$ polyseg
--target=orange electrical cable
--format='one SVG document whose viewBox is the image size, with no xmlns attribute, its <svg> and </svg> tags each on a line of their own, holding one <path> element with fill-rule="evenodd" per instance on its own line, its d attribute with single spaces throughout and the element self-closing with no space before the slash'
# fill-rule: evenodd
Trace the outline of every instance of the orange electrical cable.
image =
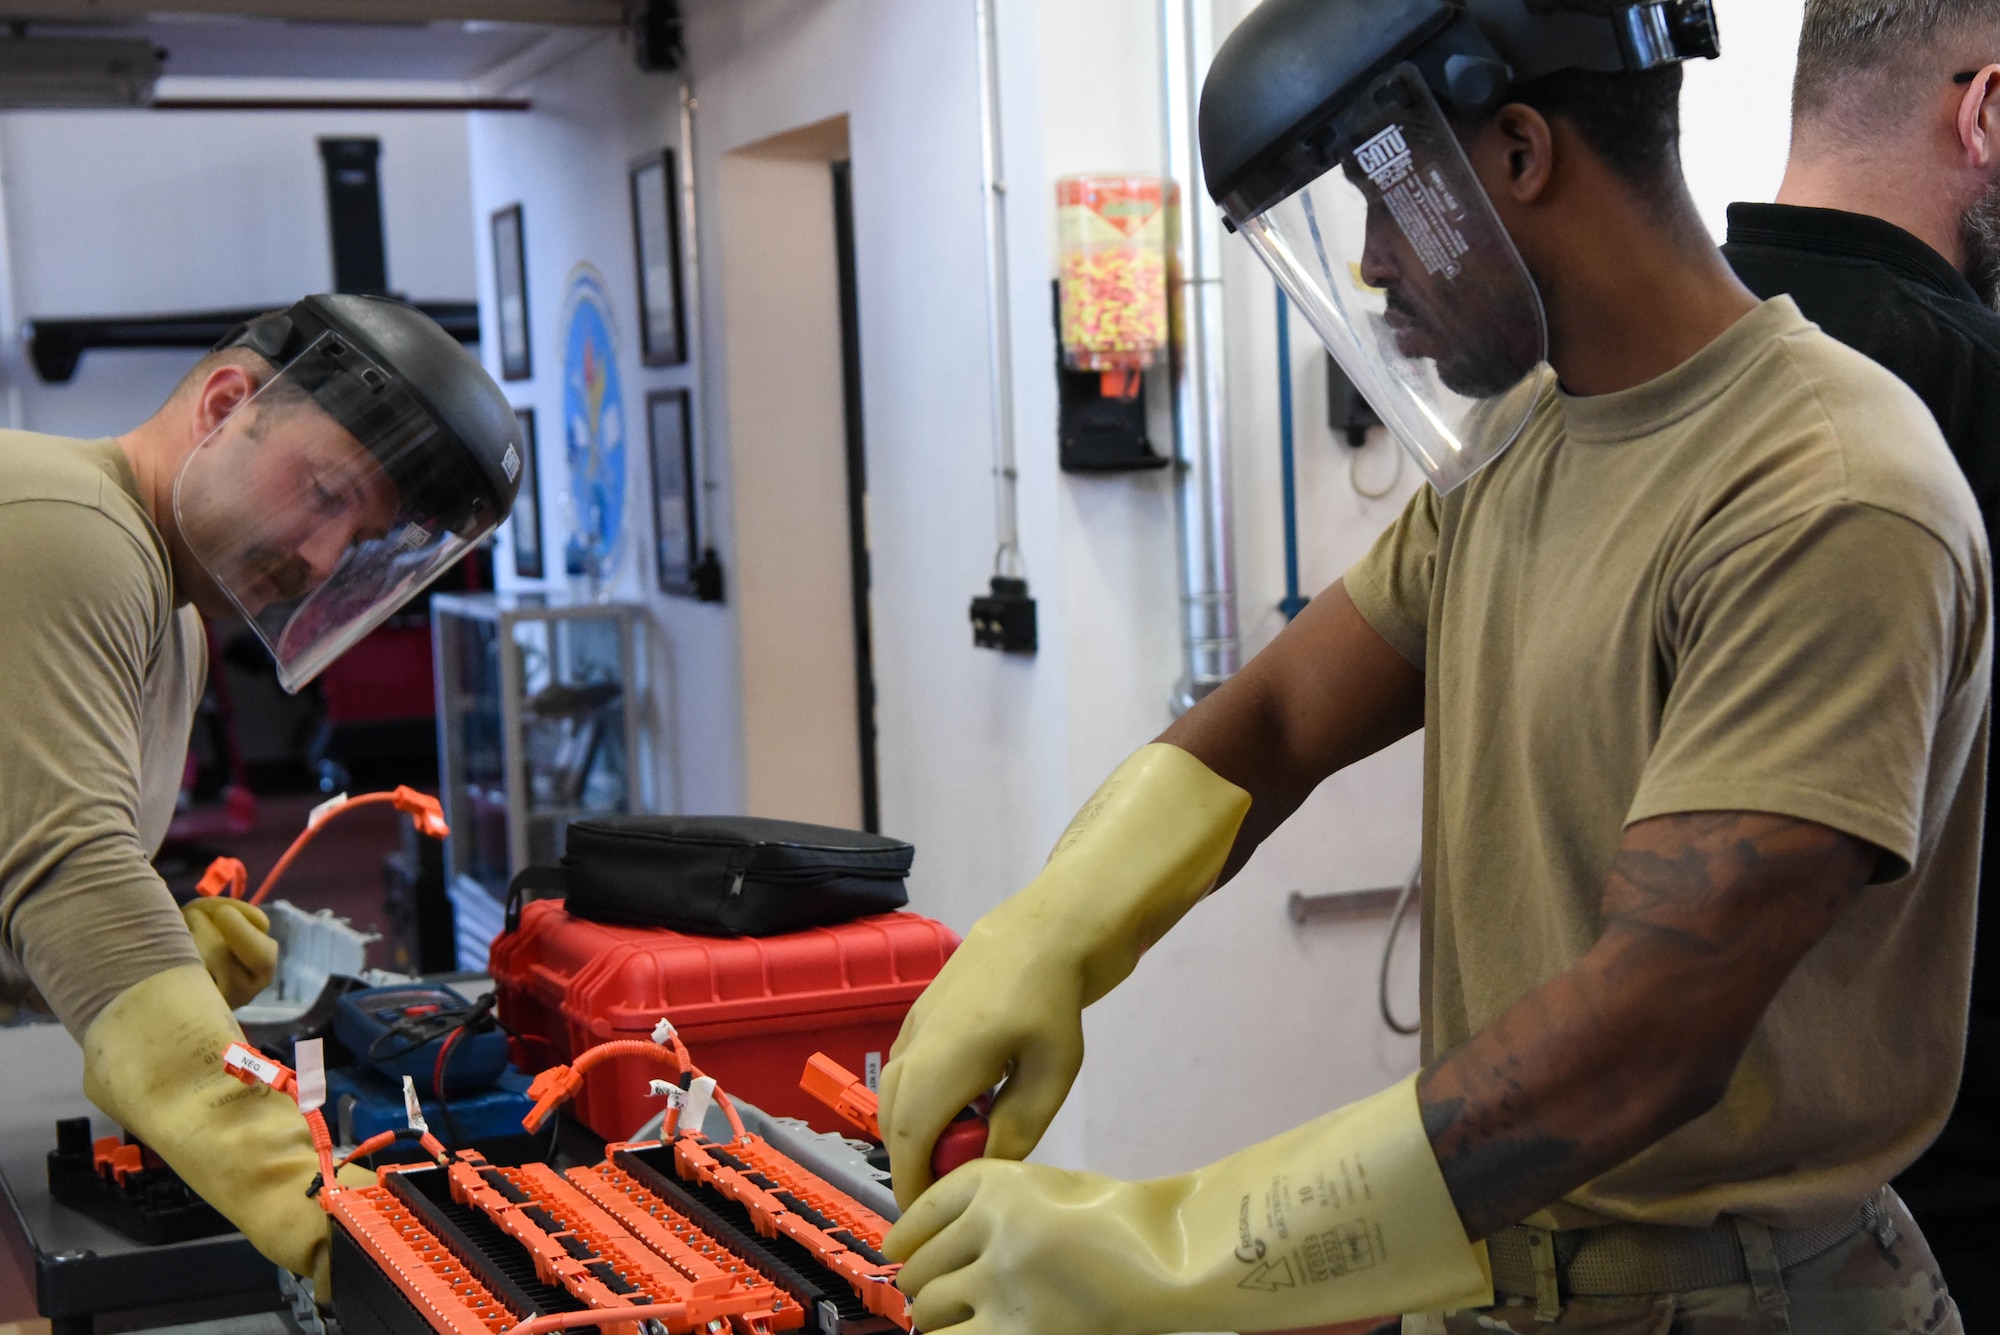
<svg viewBox="0 0 2000 1335">
<path fill-rule="evenodd" d="M 555 1109 L 581 1089 L 584 1075 L 591 1069 L 619 1056 L 639 1056 L 674 1067 L 681 1075 L 705 1079 L 705 1073 L 695 1066 L 679 1035 L 670 1033 L 664 1043 L 639 1039 L 613 1040 L 593 1046 L 577 1056 L 571 1064 L 551 1066 L 536 1075 L 527 1093 L 535 1102 L 522 1124 L 525 1131 L 534 1132 Z M 748 1133 L 733 1103 L 719 1086 L 712 1093 L 728 1121 L 735 1139 L 742 1140 Z M 678 1126 L 679 1109 L 670 1109 L 663 1123 L 662 1139 L 672 1139 Z"/>
<path fill-rule="evenodd" d="M 412 818 L 419 833 L 441 841 L 449 836 L 449 827 L 443 819 L 441 806 L 437 800 L 406 786 L 400 786 L 391 792 L 377 792 L 340 800 L 319 809 L 319 814 L 291 844 L 249 899 L 251 904 L 261 904 L 278 880 L 321 828 L 335 817 L 361 806 L 389 803 Z M 235 897 L 242 897 L 239 884 L 234 890 Z"/>
<path fill-rule="evenodd" d="M 693 1068 L 686 1058 L 686 1049 L 675 1040 L 673 1048 L 646 1040 L 614 1040 L 597 1045 L 578 1055 L 572 1063 L 552 1066 L 536 1074 L 527 1093 L 536 1102 L 522 1122 L 524 1130 L 534 1132 L 553 1111 L 580 1090 L 584 1074 L 593 1067 L 618 1056 L 640 1056 L 672 1066 L 681 1074 L 692 1074 Z"/>
<path fill-rule="evenodd" d="M 674 1321 L 687 1318 L 688 1308 L 686 1303 L 672 1303 L 616 1308 L 599 1308 L 565 1313 L 549 1314 L 525 1320 L 507 1329 L 503 1335 L 533 1335 L 580 1326 L 610 1325 L 616 1322 L 658 1320 Z"/>
<path fill-rule="evenodd" d="M 336 1164 L 336 1169 L 346 1167 L 393 1144 L 398 1139 L 396 1131 L 385 1131 L 368 1138 Z"/>
</svg>

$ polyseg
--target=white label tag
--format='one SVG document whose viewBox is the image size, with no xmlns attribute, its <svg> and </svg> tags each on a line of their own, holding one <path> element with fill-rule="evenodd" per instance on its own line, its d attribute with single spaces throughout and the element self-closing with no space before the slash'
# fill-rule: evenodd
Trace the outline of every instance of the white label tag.
<svg viewBox="0 0 2000 1335">
<path fill-rule="evenodd" d="M 685 1102 L 679 1124 L 680 1129 L 687 1131 L 700 1131 L 704 1123 L 716 1089 L 716 1081 L 712 1078 L 704 1076 L 696 1079 L 689 1090 L 684 1093 Z"/>
<path fill-rule="evenodd" d="M 410 1129 L 422 1133 L 427 1133 L 428 1128 L 422 1112 L 413 1077 L 406 1075 L 402 1078 L 407 1122 Z"/>
<path fill-rule="evenodd" d="M 327 1091 L 322 1038 L 298 1041 L 294 1048 L 297 1085 L 297 1101 L 301 1112 L 309 1112 L 320 1108 L 325 1104 Z"/>
<path fill-rule="evenodd" d="M 240 1044 L 234 1044 L 225 1052 L 224 1061 L 226 1067 L 246 1073 L 262 1083 L 275 1086 L 281 1077 L 281 1068 L 276 1064 L 266 1060 Z"/>
<path fill-rule="evenodd" d="M 503 470 L 510 484 L 516 480 L 520 471 L 520 457 L 514 446 L 510 442 L 503 453 L 502 462 Z"/>
<path fill-rule="evenodd" d="M 343 792 L 314 807 L 308 814 L 307 827 L 310 830 L 315 828 L 326 819 L 337 812 L 348 800 L 348 795 Z"/>
<path fill-rule="evenodd" d="M 864 1056 L 864 1079 L 866 1087 L 871 1091 L 879 1093 L 881 1072 L 883 1065 L 881 1051 L 869 1051 Z"/>
</svg>

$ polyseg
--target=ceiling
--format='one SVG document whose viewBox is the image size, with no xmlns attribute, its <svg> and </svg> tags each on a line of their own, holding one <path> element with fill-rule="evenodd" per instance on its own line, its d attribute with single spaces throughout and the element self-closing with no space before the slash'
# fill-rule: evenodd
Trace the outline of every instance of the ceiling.
<svg viewBox="0 0 2000 1335">
<path fill-rule="evenodd" d="M 21 24 L 28 37 L 83 36 L 142 38 L 168 54 L 161 73 L 169 79 L 351 80 L 474 84 L 525 59 L 539 46 L 568 31 L 574 40 L 618 26 L 624 0 L 189 0 L 0 0 L 0 24 Z"/>
<path fill-rule="evenodd" d="M 0 18 L 74 22 L 135 21 L 159 15 L 229 15 L 331 22 L 416 23 L 443 21 L 507 22 L 573 26 L 611 27 L 619 24 L 626 0 L 0 0 Z"/>
</svg>

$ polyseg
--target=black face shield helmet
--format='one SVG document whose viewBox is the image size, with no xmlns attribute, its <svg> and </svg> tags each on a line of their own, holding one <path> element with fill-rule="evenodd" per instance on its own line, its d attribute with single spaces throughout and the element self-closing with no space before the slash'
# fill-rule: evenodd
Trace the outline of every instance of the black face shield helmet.
<svg viewBox="0 0 2000 1335">
<path fill-rule="evenodd" d="M 512 408 L 475 358 L 430 318 L 399 301 L 352 295 L 316 295 L 232 331 L 216 349 L 249 348 L 277 370 L 193 450 L 175 483 L 174 516 L 189 552 L 271 649 L 283 687 L 295 692 L 449 567 L 505 518 L 517 492 L 524 446 Z"/>
<path fill-rule="evenodd" d="M 1631 74 L 1720 52 L 1710 0 L 1266 0 L 1232 32 L 1215 57 L 1202 94 L 1199 131 L 1208 190 L 1440 493 L 1449 492 L 1501 453 L 1520 434 L 1546 376 L 1547 335 L 1539 293 L 1455 137 L 1454 123 L 1474 122 L 1499 106 L 1517 83 L 1562 70 Z"/>
</svg>

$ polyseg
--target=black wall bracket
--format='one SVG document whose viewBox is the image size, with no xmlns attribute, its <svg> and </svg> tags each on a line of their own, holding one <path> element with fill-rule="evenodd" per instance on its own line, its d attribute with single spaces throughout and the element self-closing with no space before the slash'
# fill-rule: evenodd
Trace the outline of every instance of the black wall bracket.
<svg viewBox="0 0 2000 1335">
<path fill-rule="evenodd" d="M 1059 389 L 1059 460 L 1062 471 L 1074 473 L 1109 473 L 1156 470 L 1167 466 L 1169 459 L 1155 452 L 1147 435 L 1144 392 L 1121 396 L 1105 393 L 1106 376 L 1098 371 L 1073 371 L 1063 364 L 1060 342 L 1060 287 L 1056 284 L 1057 370 Z"/>
</svg>

